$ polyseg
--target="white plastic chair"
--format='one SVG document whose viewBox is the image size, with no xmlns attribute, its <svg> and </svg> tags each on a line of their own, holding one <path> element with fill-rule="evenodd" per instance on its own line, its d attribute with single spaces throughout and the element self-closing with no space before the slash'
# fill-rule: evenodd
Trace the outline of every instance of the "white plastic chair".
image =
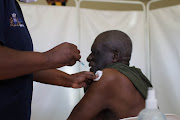
<svg viewBox="0 0 180 120">
<path fill-rule="evenodd" d="M 180 117 L 176 116 L 178 115 L 172 114 L 165 114 L 167 120 L 180 120 Z M 128 117 L 130 118 L 119 119 L 122 120 L 137 120 L 137 117 Z"/>
</svg>

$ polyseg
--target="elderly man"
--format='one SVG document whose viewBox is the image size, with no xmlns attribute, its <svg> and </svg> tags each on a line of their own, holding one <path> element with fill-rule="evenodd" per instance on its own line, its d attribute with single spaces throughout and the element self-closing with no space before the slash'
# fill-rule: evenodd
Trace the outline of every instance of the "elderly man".
<svg viewBox="0 0 180 120">
<path fill-rule="evenodd" d="M 102 70 L 104 75 L 100 78 L 98 82 L 93 82 L 88 89 L 86 93 L 79 103 L 75 107 L 67 120 L 118 120 L 124 118 L 130 117 L 137 116 L 140 111 L 145 107 L 145 98 L 147 97 L 147 93 L 148 87 L 153 87 L 149 81 L 143 74 L 140 69 L 133 67 L 129 67 L 129 62 L 131 57 L 132 47 L 132 43 L 130 38 L 124 33 L 120 31 L 114 30 L 110 30 L 112 31 L 107 31 L 100 34 L 95 40 L 92 46 L 91 50 L 91 54 L 88 56 L 87 61 L 89 62 L 90 70 L 95 73 L 98 70 Z"/>
</svg>

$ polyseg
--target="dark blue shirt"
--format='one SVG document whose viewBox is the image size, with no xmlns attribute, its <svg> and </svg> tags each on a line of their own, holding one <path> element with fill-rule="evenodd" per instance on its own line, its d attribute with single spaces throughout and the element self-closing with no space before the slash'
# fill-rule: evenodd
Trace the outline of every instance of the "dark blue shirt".
<svg viewBox="0 0 180 120">
<path fill-rule="evenodd" d="M 16 78 L 5 80 L 0 80 L 0 120 L 30 120 L 31 108 L 32 91 L 33 83 L 33 78 L 32 74 L 28 74 L 28 75 L 21 76 Z M 16 0 L 0 0 L 0 44 L 9 48 L 10 48 L 22 51 L 33 51 L 33 47 L 31 38 L 23 17 L 21 10 Z M 15 70 L 18 69 L 18 65 L 17 68 L 13 71 L 17 71 Z"/>
</svg>

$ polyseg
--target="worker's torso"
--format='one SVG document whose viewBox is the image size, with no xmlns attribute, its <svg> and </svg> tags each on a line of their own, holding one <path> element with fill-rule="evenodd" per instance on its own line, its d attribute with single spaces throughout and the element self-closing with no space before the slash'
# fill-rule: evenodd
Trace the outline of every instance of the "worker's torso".
<svg viewBox="0 0 180 120">
<path fill-rule="evenodd" d="M 31 73 L 27 75 L 21 76 L 13 79 L 5 80 L 1 80 L 0 83 L 0 119 L 5 120 L 29 120 L 30 118 L 31 107 L 32 90 L 32 86 L 33 82 L 32 81 L 33 77 Z M 20 8 L 16 0 L 1 0 L 0 3 L 0 17 L 1 21 L 0 26 L 0 42 L 6 47 L 22 51 L 32 51 L 33 49 L 32 41 L 28 31 Z M 16 69 L 18 69 L 18 64 L 17 67 L 14 71 L 16 71 Z"/>
</svg>

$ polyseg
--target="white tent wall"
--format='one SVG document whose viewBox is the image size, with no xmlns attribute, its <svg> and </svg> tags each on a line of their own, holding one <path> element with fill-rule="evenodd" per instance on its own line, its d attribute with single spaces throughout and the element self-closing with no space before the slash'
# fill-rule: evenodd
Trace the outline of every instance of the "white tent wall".
<svg viewBox="0 0 180 120">
<path fill-rule="evenodd" d="M 82 56 L 81 60 L 88 66 L 86 59 L 90 52 L 90 48 L 96 36 L 100 33 L 106 30 L 115 29 L 121 30 L 128 34 L 131 38 L 133 42 L 133 52 L 131 62 L 131 66 L 134 65 L 142 69 L 143 73 L 147 73 L 146 62 L 146 48 L 144 38 L 145 27 L 144 20 L 144 13 L 140 11 L 106 11 L 98 10 L 80 9 L 80 39 L 78 39 L 78 33 L 76 17 L 76 8 L 68 7 L 47 6 L 37 5 L 29 5 L 21 4 L 24 16 L 33 40 L 34 46 L 35 51 L 43 52 L 48 50 L 57 45 L 63 42 L 70 42 L 76 44 L 80 50 Z M 165 57 L 163 53 L 167 48 L 161 52 L 162 47 L 157 46 L 156 42 L 160 42 L 158 38 L 162 38 L 161 42 L 164 42 L 164 45 L 171 45 L 166 43 L 167 41 L 162 40 L 172 40 L 171 35 L 163 32 L 163 25 L 166 25 L 167 21 L 161 21 L 161 23 L 157 23 L 160 18 L 158 18 L 159 14 L 165 16 L 166 12 L 157 12 L 153 11 L 150 16 L 151 20 L 150 21 L 151 25 L 150 30 L 150 37 L 152 49 L 152 78 L 153 84 L 157 90 L 158 94 L 158 98 L 161 110 L 166 113 L 174 113 L 178 115 L 180 110 L 178 107 L 178 81 L 178 75 L 174 72 L 178 73 L 179 57 L 179 52 L 177 36 L 179 34 L 175 34 L 176 36 L 174 41 L 172 44 L 178 49 L 170 48 L 172 50 L 164 54 L 167 56 L 164 60 L 162 57 Z M 77 89 L 65 88 L 57 86 L 46 85 L 39 83 L 34 83 L 34 87 L 32 105 L 32 115 L 31 120 L 65 120 L 68 116 L 73 108 L 79 100 L 81 96 L 82 89 Z M 88 70 L 86 67 L 80 66 L 78 62 L 75 66 L 71 67 L 64 67 L 60 69 L 70 74 L 81 71 Z M 172 65 L 166 63 L 170 62 L 171 59 L 177 63 L 173 65 L 178 70 L 173 72 L 174 67 L 171 69 Z M 179 31 L 178 25 L 172 22 L 171 26 L 174 31 L 173 25 Z M 164 97 L 168 95 L 172 95 L 172 99 Z M 162 70 L 168 72 L 162 73 L 164 72 L 157 73 Z M 166 86 L 171 85 L 171 90 Z M 176 11 L 172 10 L 177 14 L 178 16 L 178 10 Z M 166 80 L 167 83 L 162 82 L 162 80 Z M 173 18 L 175 18 L 174 14 L 171 14 Z M 161 31 L 162 35 L 157 33 Z M 168 57 L 169 61 L 165 61 Z M 167 31 L 170 28 L 166 27 Z M 172 59 L 168 56 L 169 53 Z M 169 100 L 168 105 L 166 100 Z M 177 23 L 179 21 L 176 17 Z M 167 68 L 161 68 L 166 66 Z M 170 67 L 170 70 L 166 69 Z M 173 9 L 177 8 L 172 7 Z M 170 38 L 167 37 L 170 35 Z M 167 20 L 168 16 L 165 20 Z M 155 66 L 159 66 L 158 68 Z"/>
<path fill-rule="evenodd" d="M 151 11 L 150 16 L 150 31 L 151 53 L 151 63 L 152 67 L 151 72 L 152 83 L 156 89 L 159 107 L 164 113 L 172 113 L 176 114 L 180 117 L 180 86 L 179 88 L 180 82 L 180 30 L 180 15 L 179 13 L 180 9 L 180 5 L 179 5 L 171 7 L 163 8 Z"/>
</svg>

